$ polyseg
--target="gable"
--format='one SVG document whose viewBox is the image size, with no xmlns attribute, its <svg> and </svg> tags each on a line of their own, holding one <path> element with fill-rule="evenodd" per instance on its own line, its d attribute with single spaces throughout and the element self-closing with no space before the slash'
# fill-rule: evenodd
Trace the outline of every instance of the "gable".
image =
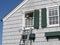
<svg viewBox="0 0 60 45">
<path fill-rule="evenodd" d="M 13 10 L 5 17 L 3 18 L 3 22 L 6 20 L 15 12 L 27 2 L 29 0 L 25 0 L 20 4 Z"/>
<path fill-rule="evenodd" d="M 60 0 L 54 1 L 56 0 L 50 1 L 52 0 L 25 0 L 20 4 L 12 11 L 5 17 L 3 18 L 3 22 L 9 18 L 7 17 L 9 17 L 14 13 L 17 11 L 18 12 L 22 10 L 26 11 L 31 10 L 38 9 L 46 7 L 45 5 L 47 4 L 48 7 L 49 4 L 48 3 L 52 4 L 50 3 L 53 2 L 58 2 Z M 42 7 L 41 8 L 41 6 L 42 6 Z"/>
<path fill-rule="evenodd" d="M 25 8 L 26 6 L 29 8 L 29 6 L 32 6 L 32 3 L 40 2 L 45 0 L 24 0 L 21 4 L 18 5 L 15 9 L 11 11 L 6 17 L 3 18 L 3 22 L 8 19 L 11 15 L 17 11 L 19 12 L 22 7 L 22 9 Z M 33 4 L 34 6 L 35 4 Z M 33 7 L 34 8 L 34 7 Z M 32 8 L 31 9 L 32 9 Z"/>
</svg>

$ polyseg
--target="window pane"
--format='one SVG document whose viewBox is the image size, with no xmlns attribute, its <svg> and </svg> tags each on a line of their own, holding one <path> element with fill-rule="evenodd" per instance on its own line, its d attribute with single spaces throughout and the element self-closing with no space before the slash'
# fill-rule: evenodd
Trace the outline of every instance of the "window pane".
<svg viewBox="0 0 60 45">
<path fill-rule="evenodd" d="M 31 13 L 26 13 L 25 16 L 26 20 L 25 18 L 25 26 L 28 27 L 32 27 L 33 25 L 33 12 L 29 12 Z"/>
<path fill-rule="evenodd" d="M 52 12 L 51 15 L 54 16 L 54 10 L 50 11 Z"/>
<path fill-rule="evenodd" d="M 53 15 L 52 14 L 51 10 L 50 12 L 49 10 L 49 16 Z"/>
<path fill-rule="evenodd" d="M 58 15 L 56 18 L 56 24 L 58 24 Z"/>
<path fill-rule="evenodd" d="M 58 11 L 56 9 L 54 12 L 54 15 L 58 15 Z"/>
<path fill-rule="evenodd" d="M 57 23 L 55 21 L 55 17 L 53 17 L 53 24 Z"/>
<path fill-rule="evenodd" d="M 51 16 L 49 19 L 49 23 L 50 25 L 53 24 L 53 18 Z"/>
</svg>

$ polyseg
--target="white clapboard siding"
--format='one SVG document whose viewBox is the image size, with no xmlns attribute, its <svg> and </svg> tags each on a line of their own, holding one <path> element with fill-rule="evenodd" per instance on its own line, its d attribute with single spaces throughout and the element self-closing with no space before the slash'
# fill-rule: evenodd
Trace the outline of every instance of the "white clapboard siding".
<svg viewBox="0 0 60 45">
<path fill-rule="evenodd" d="M 3 34 L 2 45 L 18 45 L 20 41 L 21 35 L 21 33 L 20 33 L 22 29 L 22 16 L 21 14 L 20 17 L 18 16 L 13 17 L 15 16 L 12 17 L 12 16 L 7 19 L 8 20 L 4 22 L 3 25 L 4 26 L 3 29 Z"/>
<path fill-rule="evenodd" d="M 42 29 L 41 26 L 41 8 L 46 8 L 47 6 L 52 6 L 56 4 L 56 5 L 60 5 L 60 0 L 29 0 L 29 1 L 25 3 L 27 4 L 25 4 L 15 12 L 9 17 L 8 16 L 8 20 L 7 18 L 3 23 L 3 34 L 2 41 L 2 45 L 19 45 L 19 44 L 21 37 L 22 33 L 23 21 L 23 16 L 25 15 L 25 11 L 29 11 L 37 9 L 39 9 L 40 12 L 38 13 L 40 13 L 39 18 L 40 16 L 39 21 L 40 21 L 39 24 L 39 29 L 35 29 L 34 28 L 33 33 L 35 33 L 36 37 L 34 38 L 36 38 L 34 42 L 32 42 L 32 45 L 60 45 L 60 41 L 47 41 L 46 37 L 45 36 L 45 32 L 51 32 L 56 31 L 60 31 L 60 27 L 50 27 L 49 29 L 49 27 Z M 27 44 L 30 45 L 30 44 L 31 43 Z M 50 4 L 51 4 L 52 5 L 50 5 Z"/>
<path fill-rule="evenodd" d="M 17 43 L 8 43 L 6 44 L 1 44 L 4 45 L 20 45 Z"/>
<path fill-rule="evenodd" d="M 14 39 L 18 39 L 22 37 L 19 35 L 14 35 L 12 36 L 3 36 L 3 40 L 9 40 L 12 39 L 10 40 Z"/>
</svg>

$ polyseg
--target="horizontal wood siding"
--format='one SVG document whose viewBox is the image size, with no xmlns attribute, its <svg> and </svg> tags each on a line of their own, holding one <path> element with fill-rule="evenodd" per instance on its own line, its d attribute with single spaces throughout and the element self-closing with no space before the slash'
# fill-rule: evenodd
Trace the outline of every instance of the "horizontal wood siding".
<svg viewBox="0 0 60 45">
<path fill-rule="evenodd" d="M 40 20 L 39 25 L 39 29 L 34 29 L 33 32 L 34 33 L 36 34 L 36 38 L 34 42 L 33 41 L 32 45 L 60 45 L 60 41 L 56 41 L 50 42 L 52 41 L 48 42 L 47 41 L 45 36 L 45 32 L 51 32 L 56 31 L 60 31 L 60 27 L 53 27 L 47 28 L 49 27 L 42 29 L 41 26 L 41 8 L 45 8 L 46 6 L 50 6 L 50 4 L 54 5 L 55 4 L 60 5 L 60 0 L 52 0 L 54 1 L 50 0 L 45 0 L 47 1 L 41 0 L 29 0 L 26 4 L 19 9 L 11 16 L 3 23 L 3 32 L 2 45 L 19 45 L 19 41 L 21 38 L 22 30 L 21 32 L 22 28 L 22 22 L 23 24 L 22 20 L 23 22 L 23 18 L 22 18 L 25 13 L 25 11 L 27 11 L 28 9 L 28 11 L 32 10 L 39 9 L 39 14 L 40 12 L 39 17 L 39 22 Z"/>
<path fill-rule="evenodd" d="M 20 39 L 21 38 L 21 30 L 22 30 L 22 16 L 23 16 L 21 13 L 17 13 L 18 14 L 14 13 L 12 16 L 7 19 L 3 24 L 4 27 L 3 27 L 3 38 L 2 38 L 2 45 L 19 45 Z M 13 16 L 14 15 L 14 16 Z"/>
</svg>

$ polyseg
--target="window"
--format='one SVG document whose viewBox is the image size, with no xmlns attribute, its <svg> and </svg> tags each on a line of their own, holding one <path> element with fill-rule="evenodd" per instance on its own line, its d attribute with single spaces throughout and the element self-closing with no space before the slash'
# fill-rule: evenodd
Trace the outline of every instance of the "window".
<svg viewBox="0 0 60 45">
<path fill-rule="evenodd" d="M 56 41 L 60 40 L 60 31 L 55 31 L 57 32 L 45 32 L 45 34 L 47 41 Z"/>
<path fill-rule="evenodd" d="M 48 25 L 53 26 L 57 25 L 55 26 L 59 25 L 59 10 L 58 6 L 53 6 L 55 7 L 49 7 L 48 10 L 48 14 L 47 17 L 48 15 L 47 21 L 48 19 L 47 23 L 48 21 Z"/>
<path fill-rule="evenodd" d="M 35 29 L 39 29 L 39 10 L 37 8 L 36 10 L 32 10 L 24 11 L 25 14 L 23 20 L 24 18 L 23 22 L 23 26 L 26 28 L 24 29 L 30 29 L 31 28 Z"/>
<path fill-rule="evenodd" d="M 30 13 L 26 13 L 25 16 L 25 27 L 33 27 L 33 12 L 28 12 Z"/>
<path fill-rule="evenodd" d="M 46 37 L 47 41 L 59 41 L 60 39 L 60 37 L 58 36 L 53 36 L 51 37 Z"/>
</svg>

